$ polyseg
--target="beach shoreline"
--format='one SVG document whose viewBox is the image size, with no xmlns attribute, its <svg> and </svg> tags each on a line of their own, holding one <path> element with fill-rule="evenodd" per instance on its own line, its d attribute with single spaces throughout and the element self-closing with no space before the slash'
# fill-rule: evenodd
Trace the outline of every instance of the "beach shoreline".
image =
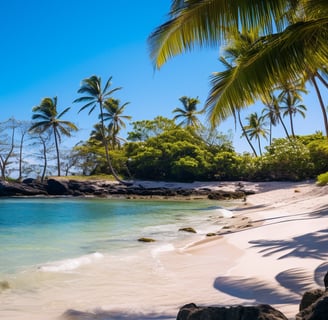
<svg viewBox="0 0 328 320">
<path fill-rule="evenodd" d="M 323 288 L 323 276 L 328 270 L 328 255 L 327 251 L 328 243 L 328 186 L 320 187 L 311 182 L 277 182 L 247 183 L 247 188 L 256 191 L 253 195 L 248 196 L 246 202 L 234 208 L 230 208 L 235 217 L 249 218 L 247 227 L 237 223 L 232 227 L 220 231 L 216 237 L 203 239 L 184 248 L 184 253 L 188 254 L 189 264 L 184 276 L 192 278 L 200 272 L 205 271 L 208 283 L 213 278 L 213 294 L 218 297 L 213 300 L 211 306 L 217 299 L 216 305 L 224 305 L 227 301 L 233 304 L 269 304 L 281 311 L 289 318 L 293 319 L 299 310 L 299 303 L 305 291 L 310 289 Z M 195 297 L 187 302 L 207 305 L 206 300 Z M 168 263 L 178 268 L 182 261 L 177 262 L 177 258 L 169 257 Z M 225 260 L 217 260 L 217 255 L 228 256 Z M 235 219 L 241 223 L 242 219 Z"/>
<path fill-rule="evenodd" d="M 7 291 L 9 306 L 12 300 L 29 307 L 25 310 L 21 309 L 21 317 L 16 318 L 12 309 L 4 310 L 0 314 L 14 320 L 22 319 L 33 314 L 34 319 L 45 320 L 45 307 L 50 306 L 46 311 L 51 320 L 55 314 L 66 320 L 95 319 L 136 319 L 149 320 L 158 319 L 173 320 L 183 305 L 191 303 L 201 306 L 224 306 L 269 304 L 282 312 L 290 319 L 295 319 L 303 293 L 308 289 L 323 288 L 323 275 L 328 269 L 328 186 L 318 187 L 314 181 L 292 182 L 211 182 L 175 183 L 142 181 L 143 187 L 186 188 L 233 191 L 240 187 L 249 192 L 246 198 L 232 201 L 223 209 L 221 201 L 209 200 L 209 207 L 201 208 L 201 219 L 191 220 L 195 229 L 199 228 L 201 232 L 186 234 L 178 241 L 143 243 L 138 245 L 138 254 L 129 256 L 123 255 L 99 254 L 77 258 L 93 260 L 88 264 L 83 265 L 72 272 L 49 272 L 38 269 L 31 273 L 32 279 L 45 281 L 41 291 L 29 292 L 21 296 L 19 290 Z M 191 211 L 196 206 L 192 200 L 188 205 Z M 210 237 L 203 231 L 207 229 L 213 231 Z M 200 229 L 204 221 L 207 228 Z M 148 233 L 156 238 L 156 233 Z"/>
</svg>

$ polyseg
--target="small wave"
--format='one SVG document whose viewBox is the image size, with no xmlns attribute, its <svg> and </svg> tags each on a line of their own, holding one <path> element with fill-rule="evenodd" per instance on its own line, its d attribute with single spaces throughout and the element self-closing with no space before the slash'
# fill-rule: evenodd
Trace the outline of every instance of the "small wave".
<svg viewBox="0 0 328 320">
<path fill-rule="evenodd" d="M 103 254 L 99 253 L 100 252 L 96 252 L 91 254 L 83 256 L 73 259 L 69 259 L 51 263 L 43 265 L 38 268 L 40 271 L 49 272 L 66 272 L 74 270 L 84 265 L 91 264 L 104 257 Z"/>
<path fill-rule="evenodd" d="M 165 244 L 163 245 L 157 246 L 156 248 L 152 249 L 151 253 L 153 257 L 157 257 L 157 255 L 161 253 L 166 252 L 174 251 L 175 250 L 175 246 L 174 248 L 173 244 Z"/>
</svg>

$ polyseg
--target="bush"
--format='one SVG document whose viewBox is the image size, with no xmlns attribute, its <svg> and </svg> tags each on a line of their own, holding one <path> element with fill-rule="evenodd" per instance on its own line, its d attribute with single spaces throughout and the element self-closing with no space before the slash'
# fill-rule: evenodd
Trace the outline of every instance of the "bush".
<svg viewBox="0 0 328 320">
<path fill-rule="evenodd" d="M 328 172 L 321 174 L 317 177 L 317 184 L 321 186 L 326 185 L 328 184 Z"/>
<path fill-rule="evenodd" d="M 275 139 L 271 145 L 267 149 L 268 152 L 263 156 L 263 165 L 264 170 L 271 180 L 290 180 L 295 181 L 314 177 L 314 165 L 311 159 L 310 151 L 300 140 L 296 139 L 290 141 L 287 139 Z"/>
</svg>

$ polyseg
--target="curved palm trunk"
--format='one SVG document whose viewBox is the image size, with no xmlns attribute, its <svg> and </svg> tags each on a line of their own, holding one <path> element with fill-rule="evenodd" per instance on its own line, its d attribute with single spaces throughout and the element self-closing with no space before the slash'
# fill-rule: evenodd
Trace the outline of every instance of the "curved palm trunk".
<svg viewBox="0 0 328 320">
<path fill-rule="evenodd" d="M 291 140 L 287 129 L 285 124 L 280 114 L 278 116 L 281 123 L 283 127 L 286 134 L 286 138 L 287 137 L 289 141 Z"/>
<path fill-rule="evenodd" d="M 43 151 L 44 163 L 43 169 L 41 177 L 41 182 L 43 182 L 45 178 L 47 166 L 47 149 L 46 144 L 44 139 L 40 137 L 43 147 Z"/>
<path fill-rule="evenodd" d="M 239 123 L 243 132 L 243 134 L 245 137 L 255 156 L 257 157 L 257 155 L 256 151 L 249 138 L 242 123 L 240 116 L 240 112 L 238 109 L 237 114 L 238 112 L 238 117 Z"/>
<path fill-rule="evenodd" d="M 60 175 L 60 157 L 59 150 L 58 137 L 58 133 L 56 129 L 56 127 L 54 127 L 55 144 L 57 156 L 57 172 L 59 177 Z"/>
<path fill-rule="evenodd" d="M 323 115 L 325 129 L 326 133 L 326 137 L 328 138 L 328 120 L 327 113 L 325 109 L 324 103 L 322 97 L 317 83 L 315 79 L 315 76 L 311 76 L 311 81 L 315 87 L 316 93 L 318 97 L 320 105 Z"/>
<path fill-rule="evenodd" d="M 109 155 L 109 149 L 108 142 L 106 138 L 104 126 L 104 122 L 103 111 L 102 103 L 100 101 L 99 106 L 100 106 L 101 126 L 101 131 L 103 142 L 105 148 L 106 160 L 111 173 L 112 173 L 116 180 L 121 183 L 127 186 L 132 185 L 133 185 L 133 182 L 131 181 L 126 181 L 121 179 L 116 172 L 112 164 L 112 162 Z"/>
</svg>

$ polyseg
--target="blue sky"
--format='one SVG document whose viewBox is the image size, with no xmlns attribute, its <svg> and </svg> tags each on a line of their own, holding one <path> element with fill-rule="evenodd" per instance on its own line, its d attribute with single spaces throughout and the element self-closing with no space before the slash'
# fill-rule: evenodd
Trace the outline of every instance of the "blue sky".
<svg viewBox="0 0 328 320">
<path fill-rule="evenodd" d="M 199 109 L 205 101 L 209 91 L 209 77 L 213 71 L 220 71 L 221 66 L 218 61 L 219 49 L 199 50 L 173 58 L 158 71 L 155 71 L 150 60 L 147 38 L 153 30 L 167 19 L 171 0 L 116 1 L 112 0 L 68 0 L 45 1 L 37 0 L 13 0 L 1 2 L 0 7 L 1 45 L 0 56 L 1 70 L 0 103 L 0 121 L 4 121 L 12 116 L 19 120 L 31 120 L 33 106 L 38 105 L 44 97 L 58 97 L 58 110 L 72 106 L 65 119 L 75 122 L 81 130 L 72 141 L 87 139 L 93 125 L 97 120 L 97 112 L 88 117 L 87 112 L 77 113 L 80 106 L 71 102 L 78 97 L 77 91 L 82 79 L 95 75 L 101 76 L 104 82 L 112 75 L 112 88 L 123 87 L 113 96 L 123 103 L 130 102 L 126 109 L 126 114 L 132 116 L 132 121 L 151 119 L 159 115 L 172 118 L 172 109 L 182 106 L 179 100 L 181 96 L 197 97 L 201 102 Z M 296 117 L 295 130 L 297 134 L 308 134 L 324 128 L 317 99 L 312 93 L 304 100 L 308 108 L 306 121 Z M 234 134 L 234 143 L 236 150 L 241 152 L 249 149 L 237 130 Z M 219 127 L 219 131 L 226 132 L 234 127 L 234 119 L 228 119 Z M 279 135 L 281 130 L 275 128 L 274 134 Z M 247 109 L 246 114 L 257 109 Z"/>
</svg>

